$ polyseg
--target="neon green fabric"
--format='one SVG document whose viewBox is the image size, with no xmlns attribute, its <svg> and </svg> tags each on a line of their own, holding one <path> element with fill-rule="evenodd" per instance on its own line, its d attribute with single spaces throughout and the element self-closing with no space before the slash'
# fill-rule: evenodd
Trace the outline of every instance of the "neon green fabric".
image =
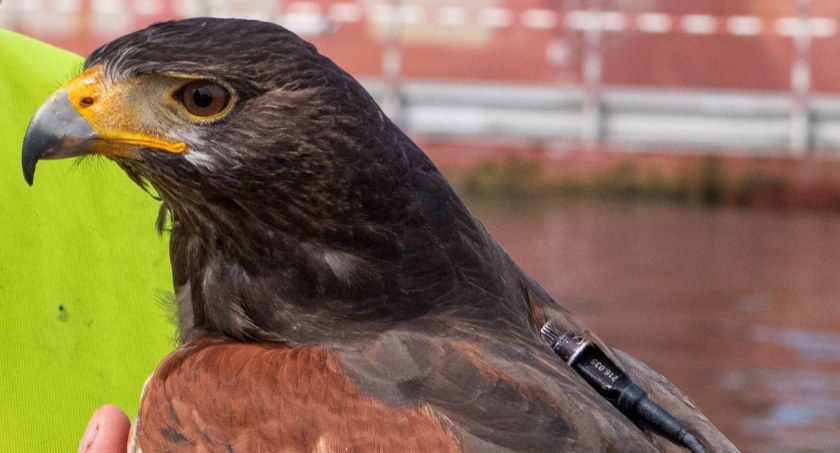
<svg viewBox="0 0 840 453">
<path fill-rule="evenodd" d="M 60 452 L 75 451 L 90 415 L 103 403 L 116 403 L 134 417 L 143 383 L 163 356 L 174 347 L 175 327 L 170 320 L 170 309 L 161 302 L 171 290 L 167 238 L 159 237 L 153 226 L 159 204 L 131 182 L 116 165 L 102 158 L 40 162 L 32 189 L 24 183 L 21 167 L 21 144 L 26 125 L 38 106 L 58 87 L 81 70 L 82 58 L 9 31 L 0 30 L 0 452 Z"/>
</svg>

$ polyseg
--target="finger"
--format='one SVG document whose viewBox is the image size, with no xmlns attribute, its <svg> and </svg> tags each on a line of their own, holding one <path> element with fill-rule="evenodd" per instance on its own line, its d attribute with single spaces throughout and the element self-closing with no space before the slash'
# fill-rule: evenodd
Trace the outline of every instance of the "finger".
<svg viewBox="0 0 840 453">
<path fill-rule="evenodd" d="M 112 405 L 105 405 L 97 410 L 92 416 L 84 433 L 78 449 L 78 453 L 122 453 L 126 452 L 130 423 L 128 418 L 122 410 Z"/>
</svg>

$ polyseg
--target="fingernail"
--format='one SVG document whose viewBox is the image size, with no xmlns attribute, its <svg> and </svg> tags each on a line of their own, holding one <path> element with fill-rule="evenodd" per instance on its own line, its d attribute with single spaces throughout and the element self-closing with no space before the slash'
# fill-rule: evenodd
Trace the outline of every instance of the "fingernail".
<svg viewBox="0 0 840 453">
<path fill-rule="evenodd" d="M 86 428 L 78 449 L 78 453 L 83 453 L 90 450 L 95 440 L 100 428 L 100 410 L 97 410 L 92 416 Z"/>
</svg>

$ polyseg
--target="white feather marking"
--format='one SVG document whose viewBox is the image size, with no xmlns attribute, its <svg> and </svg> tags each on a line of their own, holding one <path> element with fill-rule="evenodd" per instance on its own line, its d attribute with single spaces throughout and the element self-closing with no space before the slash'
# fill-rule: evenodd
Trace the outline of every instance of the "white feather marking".
<svg viewBox="0 0 840 453">
<path fill-rule="evenodd" d="M 361 260 L 356 256 L 350 253 L 330 249 L 323 246 L 312 243 L 306 243 L 302 246 L 312 259 L 322 262 L 326 265 L 339 280 L 345 283 L 351 283 L 356 272 L 357 267 L 361 264 Z"/>
<path fill-rule="evenodd" d="M 349 253 L 335 251 L 333 250 L 323 250 L 323 260 L 336 276 L 336 277 L 345 282 L 349 282 L 352 277 L 354 268 L 358 260 L 355 256 Z"/>
<path fill-rule="evenodd" d="M 200 152 L 192 150 L 189 150 L 185 152 L 184 156 L 188 161 L 194 165 L 203 167 L 207 169 L 212 170 L 216 168 L 217 162 L 210 154 Z"/>
<path fill-rule="evenodd" d="M 134 420 L 131 427 L 129 437 L 129 441 L 127 451 L 129 453 L 141 453 L 144 451 L 137 446 L 137 431 L 139 427 L 141 416 L 138 408 L 138 415 Z M 141 402 L 140 407 L 142 410 L 142 401 L 146 393 L 149 384 L 154 374 L 153 372 L 145 381 L 141 392 L 140 400 Z"/>
<path fill-rule="evenodd" d="M 312 453 L 332 453 L 334 450 L 329 444 L 327 440 L 324 436 L 320 436 L 317 441 Z"/>
</svg>

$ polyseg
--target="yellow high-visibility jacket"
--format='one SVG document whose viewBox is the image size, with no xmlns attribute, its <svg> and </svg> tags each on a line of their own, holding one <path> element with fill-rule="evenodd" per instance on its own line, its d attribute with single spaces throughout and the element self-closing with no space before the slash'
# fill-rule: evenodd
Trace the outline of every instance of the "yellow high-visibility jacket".
<svg viewBox="0 0 840 453">
<path fill-rule="evenodd" d="M 142 385 L 161 358 L 175 346 L 175 328 L 169 308 L 162 301 L 172 294 L 167 237 L 158 236 L 154 224 L 159 203 L 133 184 L 116 165 L 97 158 L 41 162 L 34 187 L 25 185 L 21 167 L 21 142 L 29 119 L 43 101 L 64 82 L 80 72 L 84 60 L 79 56 L 0 28 L 0 452 L 74 452 L 92 412 L 105 402 L 120 405 L 131 417 L 136 411 Z"/>
</svg>

